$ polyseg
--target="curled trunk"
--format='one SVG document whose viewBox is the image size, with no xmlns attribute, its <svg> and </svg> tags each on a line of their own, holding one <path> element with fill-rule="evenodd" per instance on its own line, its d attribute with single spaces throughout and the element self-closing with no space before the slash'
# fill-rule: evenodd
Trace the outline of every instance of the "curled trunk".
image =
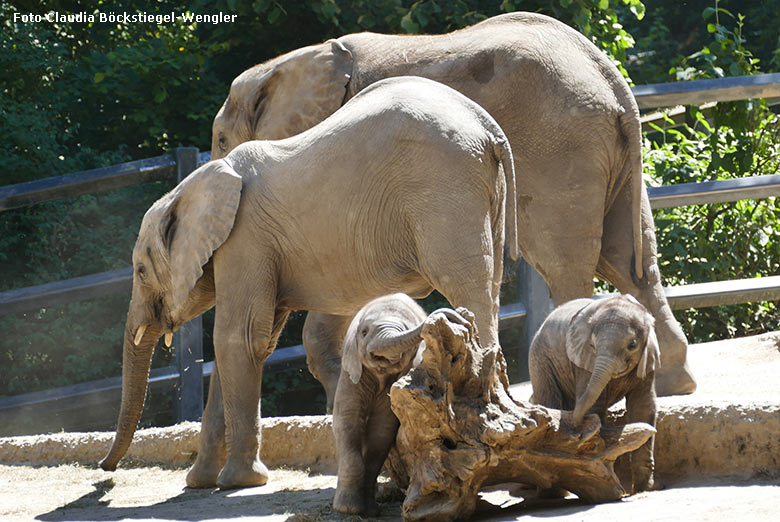
<svg viewBox="0 0 780 522">
<path fill-rule="evenodd" d="M 117 430 L 113 444 L 108 454 L 100 463 L 101 468 L 108 471 L 115 470 L 119 461 L 124 455 L 128 449 L 142 412 L 144 404 L 153 350 L 160 333 L 152 327 L 148 328 L 138 346 L 134 342 L 134 334 L 128 326 L 125 331 L 123 347 L 122 393 L 120 412 L 117 423 Z"/>
<path fill-rule="evenodd" d="M 422 341 L 422 330 L 423 326 L 422 324 L 417 327 L 405 331 L 397 332 L 383 332 L 375 337 L 367 347 L 367 352 L 372 355 L 386 358 L 390 360 L 401 358 L 408 350 L 414 347 Z"/>
</svg>

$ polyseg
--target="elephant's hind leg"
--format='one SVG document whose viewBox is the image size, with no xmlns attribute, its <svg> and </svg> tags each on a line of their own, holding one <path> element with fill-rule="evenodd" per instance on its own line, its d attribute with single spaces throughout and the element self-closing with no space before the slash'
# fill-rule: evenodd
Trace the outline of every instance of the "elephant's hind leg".
<svg viewBox="0 0 780 522">
<path fill-rule="evenodd" d="M 595 156 L 596 144 L 586 144 L 567 150 L 565 154 L 549 154 L 538 151 L 519 151 L 513 143 L 517 173 L 532 172 L 531 178 L 543 180 L 543 185 L 527 188 L 518 182 L 518 235 L 523 256 L 544 278 L 550 289 L 551 298 L 556 306 L 573 299 L 591 297 L 593 292 L 593 281 L 602 241 L 604 208 L 607 184 L 601 160 Z M 593 127 L 593 136 L 598 135 L 599 127 Z"/>
<path fill-rule="evenodd" d="M 474 314 L 481 343 L 485 347 L 498 344 L 498 319 L 500 284 L 502 273 L 503 251 L 503 236 L 494 232 L 495 213 L 476 198 L 465 198 L 459 212 L 460 220 L 456 223 L 449 224 L 444 233 L 439 229 L 427 228 L 419 240 L 418 251 L 421 274 L 433 288 L 439 291 L 449 302 L 452 307 L 466 307 Z M 439 212 L 445 216 L 452 209 L 444 209 Z"/>
<path fill-rule="evenodd" d="M 341 368 L 341 351 L 345 335 L 352 318 L 348 316 L 341 316 L 315 312 L 309 312 L 304 323 L 302 335 L 307 357 L 307 364 L 310 372 L 323 386 L 326 392 L 327 401 L 326 406 L 327 414 L 332 412 L 335 395 Z"/>
<path fill-rule="evenodd" d="M 460 259 L 448 264 L 450 270 L 444 275 L 431 277 L 431 285 L 447 299 L 453 308 L 465 307 L 474 313 L 479 337 L 481 344 L 486 347 L 498 344 L 498 321 L 499 295 L 493 290 L 492 256 L 477 254 Z"/>
<path fill-rule="evenodd" d="M 655 328 L 661 353 L 661 368 L 656 374 L 656 390 L 659 396 L 686 394 L 692 393 L 696 388 L 696 382 L 687 364 L 687 340 L 680 326 L 674 317 L 666 299 L 657 262 L 656 240 L 652 215 L 646 193 L 643 193 L 643 260 L 644 276 L 642 280 L 636 280 L 632 272 L 633 256 L 633 233 L 631 227 L 631 212 L 628 198 L 619 198 L 605 219 L 605 231 L 598 271 L 599 275 L 614 284 L 620 292 L 632 294 L 649 310 L 656 320 Z"/>
</svg>

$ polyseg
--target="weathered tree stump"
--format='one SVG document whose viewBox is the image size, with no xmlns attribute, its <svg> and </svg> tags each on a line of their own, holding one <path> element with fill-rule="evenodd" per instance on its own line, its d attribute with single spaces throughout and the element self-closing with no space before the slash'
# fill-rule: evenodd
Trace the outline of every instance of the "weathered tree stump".
<svg viewBox="0 0 780 522">
<path fill-rule="evenodd" d="M 637 423 L 615 428 L 603 427 L 596 415 L 588 415 L 580 427 L 570 425 L 571 413 L 516 401 L 509 395 L 505 361 L 498 345 L 484 348 L 479 345 L 475 326 L 471 331 L 448 321 L 443 315 L 431 315 L 422 331 L 426 346 L 421 364 L 395 383 L 390 392 L 392 407 L 401 423 L 395 446 L 386 467 L 401 486 L 408 486 L 402 512 L 405 520 L 451 520 L 467 518 L 475 511 L 480 487 L 505 482 L 520 482 L 546 488 L 559 487 L 574 493 L 587 502 L 594 503 L 617 500 L 625 494 L 612 466 L 616 458 L 641 446 L 655 431 L 649 424 Z M 459 313 L 473 322 L 473 313 L 459 308 Z"/>
</svg>

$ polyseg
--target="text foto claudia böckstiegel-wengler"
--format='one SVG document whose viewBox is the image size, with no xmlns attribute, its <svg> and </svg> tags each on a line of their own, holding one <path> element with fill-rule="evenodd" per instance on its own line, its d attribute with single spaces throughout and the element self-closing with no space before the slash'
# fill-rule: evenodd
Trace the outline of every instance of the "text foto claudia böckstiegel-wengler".
<svg viewBox="0 0 780 522">
<path fill-rule="evenodd" d="M 13 22 L 32 23 L 50 22 L 55 23 L 120 23 L 124 24 L 145 23 L 160 25 L 180 21 L 187 23 L 197 23 L 214 24 L 235 22 L 238 15 L 221 13 L 213 14 L 199 14 L 188 12 L 177 14 L 173 12 L 165 14 L 134 13 L 122 12 L 106 12 L 89 13 L 85 12 L 73 13 L 59 13 L 52 11 L 46 14 L 18 13 L 13 13 Z"/>
</svg>

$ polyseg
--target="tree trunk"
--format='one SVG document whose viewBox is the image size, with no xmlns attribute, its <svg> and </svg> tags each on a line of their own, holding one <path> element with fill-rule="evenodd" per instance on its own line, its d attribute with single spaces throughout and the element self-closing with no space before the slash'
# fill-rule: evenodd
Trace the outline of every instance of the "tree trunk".
<svg viewBox="0 0 780 522">
<path fill-rule="evenodd" d="M 597 415 L 586 416 L 582 425 L 576 428 L 571 421 L 571 413 L 515 401 L 509 395 L 505 361 L 499 347 L 482 348 L 463 328 L 455 328 L 442 315 L 428 318 L 422 331 L 426 346 L 422 363 L 393 385 L 390 395 L 393 410 L 400 421 L 400 427 L 388 470 L 402 485 L 409 484 L 402 511 L 405 521 L 467 519 L 475 509 L 480 487 L 512 480 L 545 488 L 558 487 L 571 491 L 587 502 L 601 502 L 617 500 L 625 494 L 613 469 L 614 460 L 620 455 L 638 448 L 656 431 L 650 425 L 638 423 L 619 428 L 602 427 Z M 459 313 L 473 322 L 474 316 L 464 308 Z"/>
</svg>

